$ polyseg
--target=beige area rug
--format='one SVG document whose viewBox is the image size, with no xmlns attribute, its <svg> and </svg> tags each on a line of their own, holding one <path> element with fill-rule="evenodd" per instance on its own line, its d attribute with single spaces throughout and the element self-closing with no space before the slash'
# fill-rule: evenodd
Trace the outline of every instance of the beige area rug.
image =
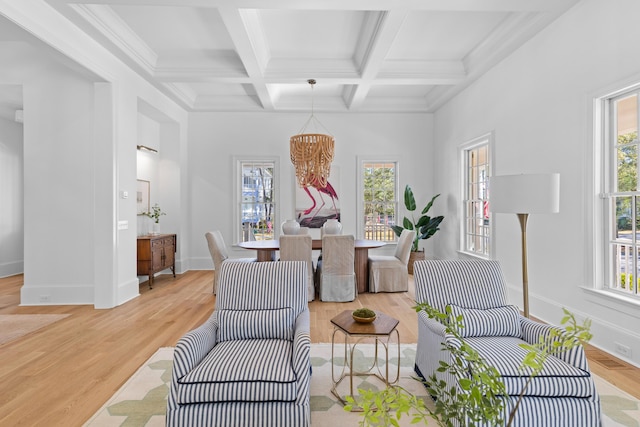
<svg viewBox="0 0 640 427">
<path fill-rule="evenodd" d="M 117 426 L 136 427 L 141 426 L 152 427 L 165 425 L 164 417 L 171 374 L 173 348 L 160 348 L 84 426 L 91 427 L 102 427 Z M 331 393 L 331 344 L 313 344 L 311 352 L 313 371 L 311 387 L 312 426 L 357 426 L 361 418 L 361 414 L 345 412 L 339 402 Z M 595 377 L 597 386 L 601 396 L 604 427 L 640 427 L 640 402 L 599 377 Z M 400 375 L 400 384 L 419 396 L 426 396 L 426 391 L 420 383 L 412 379 L 415 356 L 415 344 L 405 344 L 401 346 Z M 380 388 L 383 384 L 375 378 L 358 378 L 358 387 Z M 372 360 L 373 346 L 364 344 L 356 355 L 366 361 Z M 338 389 L 341 395 L 348 390 L 348 381 L 344 380 Z M 391 358 L 390 367 L 397 368 L 397 358 Z M 404 416 L 401 425 L 408 426 L 410 420 Z"/>
<path fill-rule="evenodd" d="M 16 339 L 33 332 L 69 316 L 71 314 L 9 314 L 7 315 L 0 315 L 0 345 Z"/>
</svg>

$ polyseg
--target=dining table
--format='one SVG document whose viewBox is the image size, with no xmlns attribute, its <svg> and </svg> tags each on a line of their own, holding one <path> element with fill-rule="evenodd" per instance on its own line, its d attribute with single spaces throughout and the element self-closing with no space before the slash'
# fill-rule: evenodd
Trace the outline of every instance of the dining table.
<svg viewBox="0 0 640 427">
<path fill-rule="evenodd" d="M 358 291 L 358 293 L 363 293 L 368 292 L 368 250 L 374 248 L 378 248 L 386 245 L 386 242 L 374 240 L 360 239 L 355 239 L 354 244 L 354 269 Z M 253 241 L 247 241 L 238 243 L 239 247 L 250 250 L 257 250 L 257 262 L 271 261 L 275 261 L 275 253 L 279 248 L 279 240 L 257 240 Z M 312 250 L 322 250 L 322 239 L 312 239 Z"/>
</svg>

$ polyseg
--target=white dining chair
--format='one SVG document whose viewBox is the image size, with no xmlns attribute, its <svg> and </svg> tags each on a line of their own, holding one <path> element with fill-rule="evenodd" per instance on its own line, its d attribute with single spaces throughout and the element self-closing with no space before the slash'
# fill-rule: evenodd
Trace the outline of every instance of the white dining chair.
<svg viewBox="0 0 640 427">
<path fill-rule="evenodd" d="M 368 257 L 369 279 L 369 292 L 403 292 L 408 290 L 408 264 L 412 243 L 415 236 L 415 231 L 406 229 L 402 232 L 397 244 L 394 256 L 384 255 L 371 255 Z"/>
<path fill-rule="evenodd" d="M 357 293 L 357 286 L 354 267 L 355 248 L 354 247 L 355 240 L 353 235 L 327 235 L 325 234 L 322 239 L 322 259 L 318 261 L 317 273 L 319 297 L 321 301 L 325 301 L 346 302 L 355 300 Z"/>
<path fill-rule="evenodd" d="M 227 261 L 238 262 L 256 262 L 258 258 L 239 258 L 229 259 L 227 248 L 222 235 L 218 229 L 213 231 L 204 233 L 206 238 L 210 254 L 212 258 L 215 272 L 213 284 L 213 293 L 216 294 L 217 286 L 219 279 L 219 274 L 222 263 Z"/>
<path fill-rule="evenodd" d="M 308 301 L 313 301 L 315 298 L 315 290 L 314 281 L 315 269 L 313 264 L 312 249 L 312 239 L 309 234 L 299 235 L 284 235 L 279 238 L 280 256 L 280 261 L 306 261 L 308 269 Z"/>
</svg>

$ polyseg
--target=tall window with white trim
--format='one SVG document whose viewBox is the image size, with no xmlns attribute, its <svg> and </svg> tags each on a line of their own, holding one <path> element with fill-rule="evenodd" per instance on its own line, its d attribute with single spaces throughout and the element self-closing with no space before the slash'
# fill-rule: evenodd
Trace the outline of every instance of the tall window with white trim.
<svg viewBox="0 0 640 427">
<path fill-rule="evenodd" d="M 362 177 L 364 228 L 364 239 L 394 242 L 396 239 L 395 232 L 389 227 L 396 224 L 398 205 L 397 178 L 397 162 L 391 161 L 363 161 L 362 166 Z"/>
<path fill-rule="evenodd" d="M 240 235 L 239 241 L 260 240 L 274 240 L 276 219 L 275 214 L 275 203 L 274 196 L 276 183 L 274 178 L 276 165 L 274 161 L 262 160 L 240 160 L 238 164 L 238 170 L 240 183 L 239 188 L 240 193 L 238 199 L 239 206 L 238 213 L 239 217 Z"/>
<path fill-rule="evenodd" d="M 605 287 L 629 295 L 638 296 L 639 260 L 640 237 L 638 234 L 640 226 L 640 193 L 638 183 L 638 155 L 640 144 L 638 138 L 640 89 L 636 88 L 609 98 L 605 101 L 603 130 L 605 143 L 605 159 L 608 167 L 605 182 L 608 191 L 603 195 L 606 202 L 604 218 L 608 237 L 606 241 L 608 257 L 605 257 L 607 266 L 606 270 Z"/>
<path fill-rule="evenodd" d="M 486 258 L 490 257 L 491 243 L 491 233 L 488 194 L 488 185 L 490 173 L 490 134 L 470 141 L 461 148 L 461 159 L 463 179 L 462 193 L 463 207 L 461 226 L 461 251 L 470 254 Z"/>
</svg>

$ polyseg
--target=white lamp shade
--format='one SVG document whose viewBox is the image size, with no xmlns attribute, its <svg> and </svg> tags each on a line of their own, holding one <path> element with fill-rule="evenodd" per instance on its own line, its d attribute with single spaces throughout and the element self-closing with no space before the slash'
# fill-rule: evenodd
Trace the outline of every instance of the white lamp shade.
<svg viewBox="0 0 640 427">
<path fill-rule="evenodd" d="M 560 177 L 558 173 L 550 174 L 529 174 L 494 176 L 490 178 L 489 195 L 489 204 L 491 212 L 508 213 L 525 213 L 529 214 L 548 213 L 559 213 L 559 189 Z"/>
</svg>

